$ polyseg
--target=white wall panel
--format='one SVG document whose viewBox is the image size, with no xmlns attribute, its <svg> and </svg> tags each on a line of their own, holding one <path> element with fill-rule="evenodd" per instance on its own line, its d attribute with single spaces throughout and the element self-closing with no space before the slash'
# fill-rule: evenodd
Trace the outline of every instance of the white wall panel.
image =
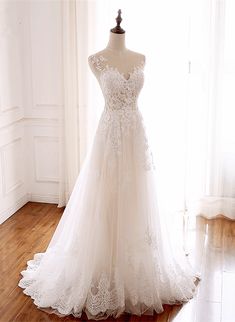
<svg viewBox="0 0 235 322">
<path fill-rule="evenodd" d="M 32 104 L 27 108 L 27 117 L 31 119 L 27 124 L 27 134 L 31 154 L 29 158 L 30 176 L 29 186 L 30 200 L 36 201 L 53 202 L 58 202 L 58 196 L 59 166 L 58 117 L 63 104 L 63 91 L 62 38 L 62 22 L 61 1 L 31 1 L 29 7 L 29 34 L 30 72 L 32 90 L 31 93 L 31 100 Z"/>
<path fill-rule="evenodd" d="M 12 192 L 19 187 L 24 184 L 23 168 L 24 160 L 22 144 L 22 138 L 18 138 L 3 147 L 1 152 L 2 154 L 2 159 L 1 157 L 3 164 L 2 163 L 3 172 L 3 195 L 6 195 Z"/>
<path fill-rule="evenodd" d="M 23 122 L 18 122 L 0 129 L 0 177 L 0 223 L 9 217 L 9 216 L 26 202 L 28 197 L 27 192 L 27 183 L 25 171 L 25 158 L 24 127 Z"/>
<path fill-rule="evenodd" d="M 33 111 L 34 115 L 48 117 L 50 112 L 50 117 L 57 117 L 57 110 L 62 104 L 63 97 L 62 92 L 62 59 L 61 14 L 61 5 L 59 1 L 50 1 L 46 2 L 32 2 L 30 8 L 30 30 L 31 52 L 33 95 L 33 104 L 32 108 L 37 110 Z"/>
<path fill-rule="evenodd" d="M 1 76 L 1 111 L 5 112 L 14 108 L 18 107 L 22 107 L 22 66 L 21 55 L 20 50 L 19 39 L 14 39 L 17 37 L 11 37 L 9 41 L 6 37 L 1 37 L 1 57 L 0 66 L 2 75 Z"/>
<path fill-rule="evenodd" d="M 23 34 L 25 15 L 24 11 L 25 5 L 24 3 L 5 1 L 1 1 L 0 4 L 0 223 L 7 219 L 13 213 L 27 201 L 27 187 L 24 169 L 24 125 L 23 121 L 24 117 L 23 91 L 24 77 L 24 65 Z"/>
<path fill-rule="evenodd" d="M 35 181 L 40 182 L 59 182 L 59 173 L 58 162 L 59 157 L 58 152 L 58 137 L 42 136 L 34 136 L 34 153 L 35 175 Z"/>
<path fill-rule="evenodd" d="M 0 67 L 1 74 L 0 81 L 0 127 L 5 126 L 22 118 L 23 117 L 22 94 L 23 57 L 22 52 L 22 6 L 13 6 L 7 2 L 1 2 L 0 5 Z"/>
<path fill-rule="evenodd" d="M 61 1 L 13 1 L 1 0 L 0 5 L 0 224 L 28 201 L 32 201 L 58 203 L 59 158 L 58 123 L 58 117 L 63 104 L 62 26 Z"/>
<path fill-rule="evenodd" d="M 29 198 L 34 201 L 56 203 L 58 200 L 59 161 L 58 134 L 58 125 L 54 120 L 54 122 L 47 120 L 47 123 L 44 119 L 40 120 L 28 121 L 25 127 L 28 142 L 27 144 L 29 153 L 28 154 L 28 172 L 30 180 L 29 183 Z"/>
</svg>

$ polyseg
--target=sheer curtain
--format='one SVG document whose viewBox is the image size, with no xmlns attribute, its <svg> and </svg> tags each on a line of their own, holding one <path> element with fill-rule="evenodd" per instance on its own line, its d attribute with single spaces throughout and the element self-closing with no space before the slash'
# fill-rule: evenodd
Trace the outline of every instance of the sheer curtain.
<svg viewBox="0 0 235 322">
<path fill-rule="evenodd" d="M 62 24 L 63 28 L 62 32 L 63 42 L 63 66 L 64 74 L 63 72 L 64 80 L 64 107 L 61 111 L 60 120 L 60 169 L 59 196 L 59 202 L 58 206 L 61 207 L 67 203 L 68 199 L 75 181 L 75 178 L 78 173 L 80 164 L 79 161 L 79 139 L 78 134 L 79 130 L 78 123 L 78 113 L 77 104 L 78 100 L 77 81 L 77 58 L 76 25 L 76 5 L 75 1 L 70 1 L 68 2 L 62 2 Z"/>
<path fill-rule="evenodd" d="M 223 215 L 235 219 L 235 173 L 233 165 L 235 160 L 235 136 L 233 123 L 234 115 L 233 108 L 235 101 L 233 85 L 235 78 L 235 48 L 231 29 L 234 25 L 231 12 L 235 12 L 232 0 L 184 0 L 148 1 L 148 5 L 142 1 L 99 0 L 95 1 L 63 1 L 64 56 L 65 62 L 65 107 L 62 117 L 64 124 L 62 131 L 65 140 L 61 142 L 61 165 L 60 205 L 66 204 L 93 137 L 98 120 L 103 107 L 103 99 L 96 80 L 90 71 L 87 62 L 87 56 L 104 48 L 108 41 L 110 27 L 114 26 L 118 8 L 123 10 L 123 27 L 126 31 L 127 48 L 146 54 L 145 85 L 139 99 L 139 107 L 144 117 L 150 143 L 153 151 L 157 174 L 157 183 L 160 207 L 173 215 L 196 215 L 201 214 L 209 218 L 218 215 Z"/>
<path fill-rule="evenodd" d="M 97 7 L 96 2 L 69 0 L 71 1 L 62 1 L 62 25 L 63 47 L 64 91 L 64 107 L 61 111 L 60 120 L 60 171 L 59 194 L 59 200 L 58 207 L 62 207 L 66 205 L 70 196 L 76 180 L 83 163 L 94 133 L 94 123 L 96 123 L 99 101 L 97 90 L 92 88 L 91 74 L 88 72 L 87 57 L 90 51 L 94 49 L 97 41 L 95 36 L 96 32 L 97 18 Z M 97 101 L 94 104 L 95 97 Z"/>
<path fill-rule="evenodd" d="M 235 173 L 234 169 L 235 153 L 235 129 L 232 123 L 235 115 L 234 111 L 235 95 L 231 87 L 235 82 L 234 66 L 235 62 L 235 41 L 231 34 L 235 26 L 233 20 L 235 9 L 234 2 L 230 0 L 216 1 L 208 0 L 196 2 L 192 1 L 190 28 L 190 54 L 191 68 L 189 80 L 189 99 L 187 120 L 188 124 L 186 133 L 188 140 L 187 144 L 186 193 L 186 199 L 189 213 L 194 215 L 201 214 L 207 218 L 211 218 L 220 215 L 235 219 Z"/>
</svg>

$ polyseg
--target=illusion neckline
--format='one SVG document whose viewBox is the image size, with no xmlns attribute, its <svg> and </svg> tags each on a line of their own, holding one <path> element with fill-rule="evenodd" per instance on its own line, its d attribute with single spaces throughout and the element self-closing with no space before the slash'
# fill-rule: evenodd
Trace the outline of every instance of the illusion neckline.
<svg viewBox="0 0 235 322">
<path fill-rule="evenodd" d="M 127 73 L 126 73 L 119 71 L 119 69 L 115 66 L 111 66 L 107 64 L 104 69 L 103 72 L 106 71 L 111 70 L 116 72 L 124 79 L 122 80 L 129 81 L 136 72 L 137 70 L 142 69 L 144 64 L 142 63 L 138 65 L 133 67 L 132 70 L 131 70 Z M 125 75 L 128 75 L 128 78 L 125 77 Z"/>
<path fill-rule="evenodd" d="M 110 65 L 106 63 L 104 67 L 103 72 L 105 71 L 112 70 L 116 72 L 122 77 L 124 81 L 128 82 L 136 72 L 138 69 L 142 70 L 145 64 L 145 60 L 143 59 L 142 59 L 139 64 L 135 66 L 127 73 L 119 71 L 118 67 L 116 66 L 110 66 Z M 99 55 L 99 56 L 103 61 L 108 61 L 108 59 L 102 55 Z M 130 76 L 127 78 L 124 76 L 126 75 Z"/>
</svg>

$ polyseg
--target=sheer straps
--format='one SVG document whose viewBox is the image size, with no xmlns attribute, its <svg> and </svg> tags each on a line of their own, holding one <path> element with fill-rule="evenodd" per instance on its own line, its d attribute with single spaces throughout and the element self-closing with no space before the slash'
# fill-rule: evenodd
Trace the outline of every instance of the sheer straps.
<svg viewBox="0 0 235 322">
<path fill-rule="evenodd" d="M 103 57 L 105 56 L 99 55 L 92 55 L 88 57 L 88 61 L 93 65 L 94 65 L 96 69 L 100 71 L 104 70 L 104 69 L 106 65 L 107 58 Z"/>
<path fill-rule="evenodd" d="M 90 55 L 88 58 L 89 63 L 91 63 L 97 70 L 102 71 L 106 69 L 109 70 L 113 70 L 120 74 L 127 82 L 131 77 L 132 75 L 138 69 L 142 69 L 144 68 L 146 59 L 144 55 L 144 57 L 141 61 L 128 72 L 126 73 L 119 71 L 119 69 L 117 67 L 109 65 L 107 62 L 108 62 L 108 59 L 102 55 L 96 54 L 94 55 Z M 125 74 L 129 75 L 128 76 L 128 78 L 125 77 Z"/>
</svg>

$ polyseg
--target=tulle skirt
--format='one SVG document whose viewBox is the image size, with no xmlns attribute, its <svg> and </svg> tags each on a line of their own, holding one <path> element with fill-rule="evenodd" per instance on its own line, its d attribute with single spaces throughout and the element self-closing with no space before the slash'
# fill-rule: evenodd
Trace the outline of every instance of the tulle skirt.
<svg viewBox="0 0 235 322">
<path fill-rule="evenodd" d="M 27 268 L 21 272 L 22 277 L 18 285 L 24 288 L 23 292 L 31 297 L 38 308 L 62 316 L 71 314 L 80 318 L 83 311 L 87 314 L 88 319 L 104 319 L 110 316 L 117 317 L 126 312 L 138 315 L 159 313 L 163 311 L 163 304 L 177 304 L 186 302 L 194 296 L 196 275 L 182 250 L 173 251 L 164 221 L 158 209 L 155 181 L 155 168 L 147 139 L 142 117 L 138 110 L 103 110 L 91 149 L 87 156 L 76 182 L 68 203 L 52 238 L 45 252 L 35 254 L 33 259 L 27 262 Z"/>
</svg>

